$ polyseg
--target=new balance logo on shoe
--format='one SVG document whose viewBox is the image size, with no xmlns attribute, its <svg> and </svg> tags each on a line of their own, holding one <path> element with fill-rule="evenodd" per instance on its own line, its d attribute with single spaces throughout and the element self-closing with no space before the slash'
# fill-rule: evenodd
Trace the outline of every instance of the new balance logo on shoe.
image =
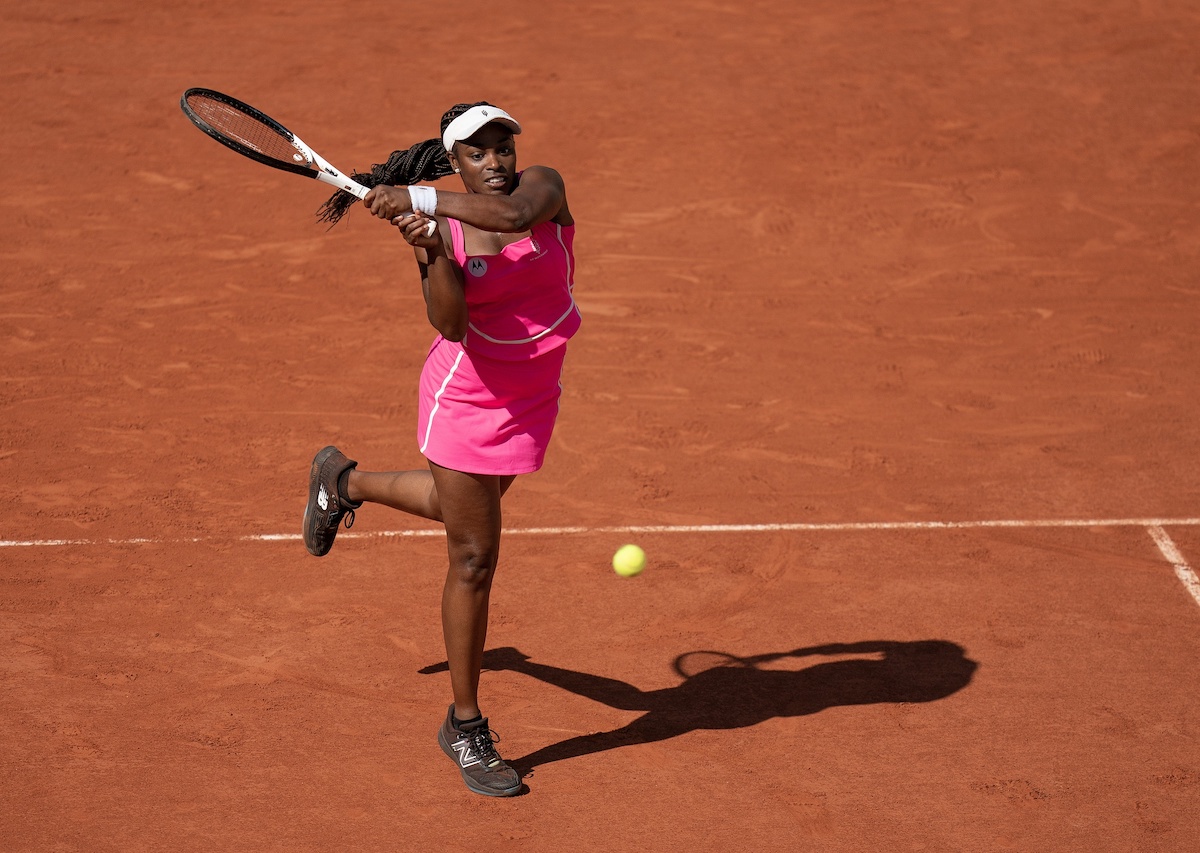
<svg viewBox="0 0 1200 853">
<path fill-rule="evenodd" d="M 453 744 L 452 747 L 458 755 L 458 763 L 463 769 L 480 764 L 480 760 L 471 750 L 469 741 L 464 738 Z"/>
<path fill-rule="evenodd" d="M 327 511 L 329 504 L 329 496 L 325 488 L 324 484 L 321 484 L 317 497 L 317 504 L 322 511 Z"/>
</svg>

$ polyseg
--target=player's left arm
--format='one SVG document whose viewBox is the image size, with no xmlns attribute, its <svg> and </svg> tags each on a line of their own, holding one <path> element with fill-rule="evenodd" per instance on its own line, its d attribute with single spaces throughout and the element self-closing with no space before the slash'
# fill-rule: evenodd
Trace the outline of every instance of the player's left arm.
<svg viewBox="0 0 1200 853">
<path fill-rule="evenodd" d="M 437 215 L 454 218 L 483 230 L 504 233 L 519 233 L 550 220 L 565 226 L 574 223 L 567 208 L 564 182 L 557 170 L 544 166 L 532 166 L 522 172 L 518 186 L 508 195 L 495 195 L 437 190 Z M 405 187 L 375 187 L 365 200 L 374 215 L 387 220 L 411 212 L 410 198 Z"/>
</svg>

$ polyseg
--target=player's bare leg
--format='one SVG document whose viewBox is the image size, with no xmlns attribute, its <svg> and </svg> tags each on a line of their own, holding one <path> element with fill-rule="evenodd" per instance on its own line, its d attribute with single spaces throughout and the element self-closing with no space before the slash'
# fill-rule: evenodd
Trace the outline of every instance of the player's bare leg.
<svg viewBox="0 0 1200 853">
<path fill-rule="evenodd" d="M 353 502 L 365 501 L 384 505 L 417 516 L 436 521 L 443 521 L 441 507 L 432 473 L 428 470 L 418 470 L 398 472 L 365 472 L 351 470 L 346 483 L 346 497 Z"/>
<path fill-rule="evenodd" d="M 478 715 L 478 685 L 487 628 L 490 593 L 499 554 L 501 527 L 501 497 L 515 478 L 461 473 L 431 463 L 430 468 L 446 530 L 449 564 L 442 600 L 443 628 L 457 717 L 465 720 Z"/>
<path fill-rule="evenodd" d="M 487 630 L 490 593 L 499 554 L 501 527 L 501 497 L 515 478 L 461 473 L 430 463 L 430 467 L 446 530 L 449 564 L 442 600 L 443 629 L 454 700 L 437 735 L 442 749 L 456 763 L 467 786 L 474 792 L 490 796 L 511 796 L 521 790 L 520 776 L 501 758 L 494 745 L 496 740 L 479 708 L 478 687 Z"/>
</svg>

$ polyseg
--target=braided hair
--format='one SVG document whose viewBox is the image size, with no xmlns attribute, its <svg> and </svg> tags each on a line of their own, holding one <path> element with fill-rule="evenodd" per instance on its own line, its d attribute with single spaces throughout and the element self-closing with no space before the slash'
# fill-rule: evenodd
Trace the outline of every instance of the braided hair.
<svg viewBox="0 0 1200 853">
<path fill-rule="evenodd" d="M 351 176 L 353 180 L 369 188 L 381 185 L 409 185 L 424 181 L 432 181 L 454 173 L 441 138 L 437 137 L 417 143 L 405 150 L 394 151 L 385 163 L 373 165 L 368 173 L 353 172 Z M 355 196 L 340 189 L 326 200 L 317 213 L 319 221 L 329 222 L 330 227 L 339 221 L 358 200 Z M 493 106 L 487 102 L 457 104 L 442 115 L 440 126 L 442 134 L 453 120 L 475 106 Z"/>
</svg>

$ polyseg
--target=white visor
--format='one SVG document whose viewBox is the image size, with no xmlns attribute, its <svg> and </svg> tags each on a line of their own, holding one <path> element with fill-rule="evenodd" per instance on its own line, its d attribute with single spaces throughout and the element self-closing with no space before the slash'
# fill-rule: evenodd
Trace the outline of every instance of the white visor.
<svg viewBox="0 0 1200 853">
<path fill-rule="evenodd" d="M 462 141 L 470 137 L 487 124 L 497 122 L 508 128 L 515 134 L 521 133 L 521 128 L 518 122 L 503 110 L 493 106 L 474 106 L 450 122 L 442 136 L 443 144 L 447 152 L 451 151 L 455 142 Z"/>
</svg>

